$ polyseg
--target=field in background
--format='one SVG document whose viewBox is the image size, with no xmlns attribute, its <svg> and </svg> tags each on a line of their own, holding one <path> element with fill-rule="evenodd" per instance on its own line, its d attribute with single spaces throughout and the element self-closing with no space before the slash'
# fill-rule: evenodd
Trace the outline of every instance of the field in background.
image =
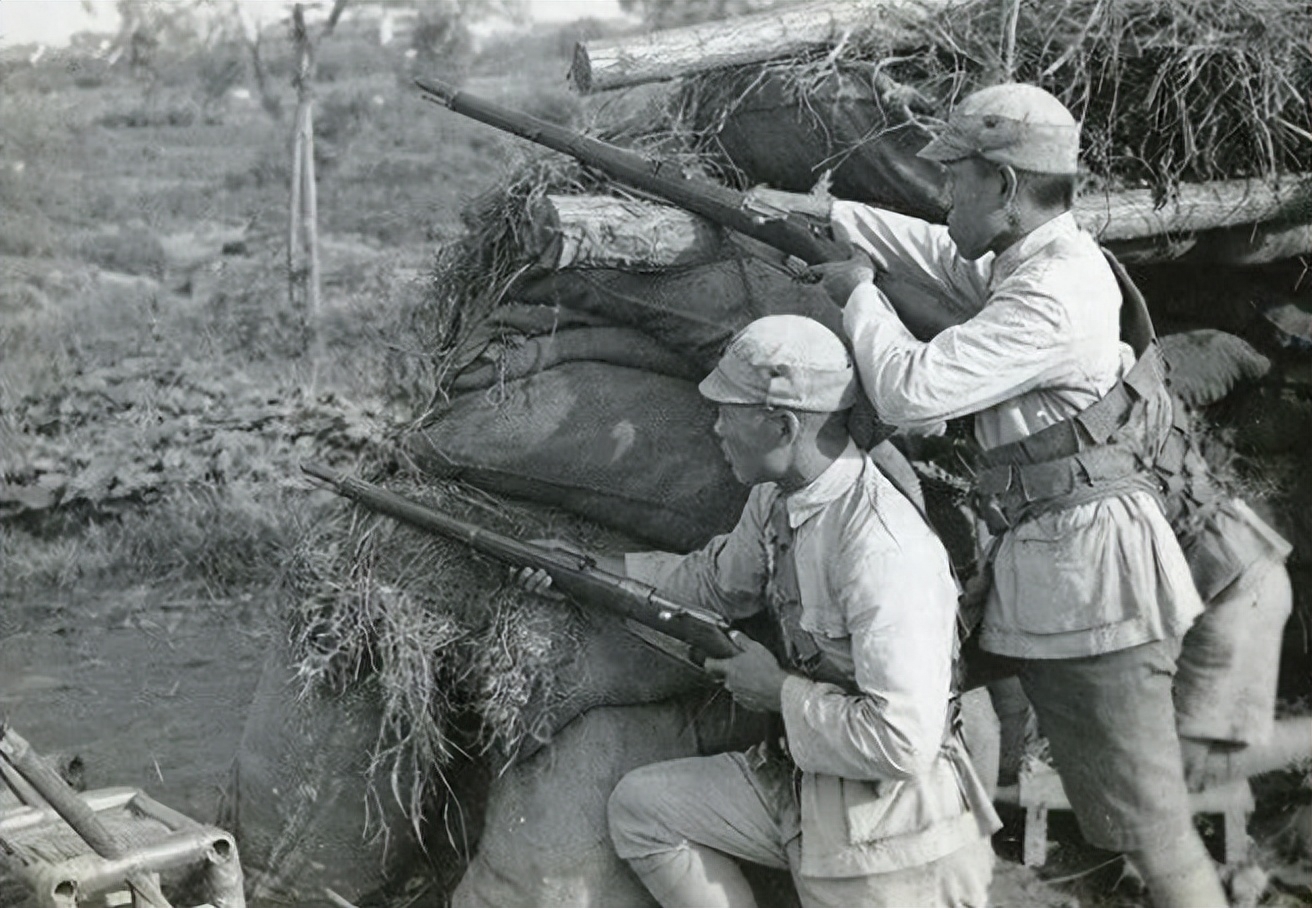
<svg viewBox="0 0 1312 908">
<path fill-rule="evenodd" d="M 49 584 L 121 569 L 143 581 L 175 568 L 216 588 L 257 579 L 259 540 L 237 540 L 232 553 L 155 550 L 176 541 L 221 548 L 219 524 L 278 525 L 299 509 L 301 494 L 268 494 L 268 489 L 301 489 L 295 457 L 335 444 L 354 451 L 379 435 L 380 423 L 406 419 L 423 406 L 392 379 L 427 352 L 409 347 L 402 330 L 406 309 L 421 303 L 435 247 L 460 232 L 459 208 L 524 153 L 515 140 L 419 100 L 409 81 L 416 74 L 452 75 L 441 66 L 408 60 L 403 50 L 335 36 L 324 43 L 316 109 L 325 356 L 306 356 L 304 313 L 292 309 L 285 282 L 291 87 L 284 87 L 284 119 L 275 121 L 212 61 L 163 63 L 157 79 L 74 58 L 5 72 L 0 114 L 7 126 L 0 156 L 0 423 L 0 468 L 8 480 L 58 491 L 59 508 L 27 507 L 6 533 L 4 584 Z M 564 34 L 519 48 L 514 77 L 478 75 L 506 62 L 510 52 L 496 49 L 471 75 L 480 90 L 555 119 L 566 119 L 578 105 L 563 82 L 571 38 Z M 288 77 L 291 62 L 273 58 L 272 76 Z M 257 487 L 264 502 L 246 500 Z"/>
<path fill-rule="evenodd" d="M 515 140 L 419 100 L 409 83 L 415 74 L 467 79 L 481 91 L 559 121 L 578 109 L 563 80 L 575 32 L 567 27 L 466 59 L 460 69 L 343 31 L 323 43 L 316 110 L 323 295 L 322 356 L 307 354 L 305 316 L 290 305 L 285 275 L 292 96 L 289 41 L 265 49 L 284 115 L 271 118 L 243 73 L 239 48 L 158 63 L 153 74 L 67 52 L 5 66 L 0 81 L 0 434 L 0 710 L 37 747 L 60 755 L 89 788 L 132 784 L 200 819 L 211 820 L 273 625 L 273 587 L 289 548 L 333 499 L 300 478 L 299 463 L 309 459 L 351 464 L 426 405 L 395 379 L 425 356 L 403 333 L 407 312 L 424 301 L 435 248 L 461 232 L 460 208 L 526 152 Z"/>
</svg>

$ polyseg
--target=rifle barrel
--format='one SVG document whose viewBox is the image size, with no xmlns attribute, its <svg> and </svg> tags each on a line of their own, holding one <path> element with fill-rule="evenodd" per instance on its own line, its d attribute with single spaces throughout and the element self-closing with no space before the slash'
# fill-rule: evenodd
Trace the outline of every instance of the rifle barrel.
<svg viewBox="0 0 1312 908">
<path fill-rule="evenodd" d="M 418 79 L 414 81 L 426 100 L 443 105 L 453 111 L 544 146 L 569 155 L 619 181 L 662 198 L 693 213 L 753 237 L 812 265 L 844 258 L 849 254 L 844 245 L 819 235 L 799 216 L 768 218 L 745 208 L 743 194 L 705 179 L 689 177 L 674 162 L 644 156 L 492 102 L 439 81 Z"/>
<path fill-rule="evenodd" d="M 556 586 L 569 595 L 610 610 L 690 644 L 706 654 L 718 658 L 728 658 L 739 651 L 728 635 L 729 625 L 716 613 L 666 600 L 649 584 L 599 569 L 591 558 L 523 542 L 447 515 L 377 485 L 342 474 L 323 465 L 303 464 L 302 471 L 329 484 L 340 494 L 375 511 L 434 534 L 451 538 L 508 564 L 544 569 L 551 575 Z"/>
</svg>

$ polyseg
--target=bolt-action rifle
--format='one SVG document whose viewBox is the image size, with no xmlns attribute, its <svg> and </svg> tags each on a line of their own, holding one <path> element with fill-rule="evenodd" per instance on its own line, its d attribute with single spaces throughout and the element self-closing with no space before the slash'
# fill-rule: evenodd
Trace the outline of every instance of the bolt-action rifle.
<svg viewBox="0 0 1312 908">
<path fill-rule="evenodd" d="M 462 521 L 386 489 L 317 464 L 303 464 L 302 471 L 327 483 L 340 495 L 425 532 L 450 538 L 514 567 L 529 567 L 543 570 L 552 577 L 553 587 L 583 604 L 604 608 L 687 644 L 704 657 L 727 658 L 741 652 L 729 636 L 729 626 L 718 614 L 668 600 L 648 584 L 601 569 L 590 556 L 551 548 L 505 536 L 472 523 Z"/>
<path fill-rule="evenodd" d="M 740 232 L 812 265 L 847 259 L 851 253 L 849 247 L 827 235 L 827 225 L 821 225 L 799 213 L 772 206 L 756 205 L 747 195 L 705 179 L 686 175 L 676 163 L 639 154 L 505 107 L 435 80 L 414 80 L 426 100 L 445 106 L 456 112 L 570 156 L 613 179 L 660 198 L 715 223 Z"/>
</svg>

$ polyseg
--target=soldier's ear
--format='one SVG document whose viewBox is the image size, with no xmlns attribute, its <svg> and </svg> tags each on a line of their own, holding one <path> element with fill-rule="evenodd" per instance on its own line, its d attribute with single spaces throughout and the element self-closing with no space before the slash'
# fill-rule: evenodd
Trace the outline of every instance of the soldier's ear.
<svg viewBox="0 0 1312 908">
<path fill-rule="evenodd" d="M 777 436 L 780 443 L 784 444 L 794 442 L 800 436 L 802 427 L 801 420 L 795 412 L 787 409 L 780 409 L 774 412 L 774 424 L 777 429 Z"/>
<path fill-rule="evenodd" d="M 1003 207 L 1010 208 L 1015 205 L 1019 187 L 1019 177 L 1015 169 L 1009 165 L 1003 165 L 999 166 L 999 171 L 1002 183 Z"/>
</svg>

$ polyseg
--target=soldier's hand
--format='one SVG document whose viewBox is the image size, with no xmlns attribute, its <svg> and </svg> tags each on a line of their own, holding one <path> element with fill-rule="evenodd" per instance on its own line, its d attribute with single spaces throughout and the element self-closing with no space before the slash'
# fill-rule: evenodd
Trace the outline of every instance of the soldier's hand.
<svg viewBox="0 0 1312 908">
<path fill-rule="evenodd" d="M 813 272 L 818 276 L 823 287 L 839 306 L 845 306 L 854 289 L 859 285 L 867 283 L 873 284 L 877 270 L 871 259 L 863 252 L 854 248 L 850 257 L 841 261 L 823 263 L 811 267 Z"/>
<path fill-rule="evenodd" d="M 512 577 L 515 583 L 522 589 L 532 594 L 554 598 L 563 598 L 563 594 L 551 589 L 552 583 L 552 578 L 545 570 L 527 567 L 512 570 Z"/>
<path fill-rule="evenodd" d="M 787 674 L 779 665 L 774 655 L 764 646 L 736 629 L 730 632 L 731 639 L 741 650 L 740 654 L 724 659 L 707 658 L 704 666 L 707 672 L 720 680 L 738 703 L 751 710 L 780 712 L 782 687 Z"/>
<path fill-rule="evenodd" d="M 536 569 L 529 566 L 517 569 L 511 568 L 512 580 L 526 592 L 550 598 L 563 599 L 564 595 L 552 589 L 552 577 L 543 569 Z M 555 539 L 532 539 L 530 544 L 546 549 L 583 557 L 582 553 L 565 542 Z"/>
</svg>

